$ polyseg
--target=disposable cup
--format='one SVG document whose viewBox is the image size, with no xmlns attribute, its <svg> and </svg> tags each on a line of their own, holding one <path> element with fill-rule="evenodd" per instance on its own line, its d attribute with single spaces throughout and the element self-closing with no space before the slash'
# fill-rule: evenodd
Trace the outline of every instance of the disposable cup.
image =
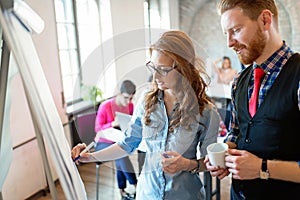
<svg viewBox="0 0 300 200">
<path fill-rule="evenodd" d="M 207 147 L 207 152 L 210 164 L 213 166 L 218 166 L 222 168 L 225 168 L 225 155 L 227 151 L 228 147 L 229 146 L 225 143 L 213 143 L 208 146 Z"/>
</svg>

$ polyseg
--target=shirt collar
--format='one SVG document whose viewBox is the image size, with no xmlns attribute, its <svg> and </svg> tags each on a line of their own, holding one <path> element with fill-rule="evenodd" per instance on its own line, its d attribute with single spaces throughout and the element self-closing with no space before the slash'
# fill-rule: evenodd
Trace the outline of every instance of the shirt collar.
<svg viewBox="0 0 300 200">
<path fill-rule="evenodd" d="M 287 45 L 285 41 L 283 41 L 283 45 L 275 52 L 264 62 L 260 65 L 259 66 L 263 69 L 265 73 L 269 73 L 276 69 L 281 69 L 282 67 L 292 55 L 293 53 L 293 52 L 288 45 Z M 253 67 L 254 68 L 257 66 L 254 62 Z"/>
<path fill-rule="evenodd" d="M 162 102 L 163 100 L 163 91 L 161 90 L 159 90 L 158 97 L 158 101 Z"/>
</svg>

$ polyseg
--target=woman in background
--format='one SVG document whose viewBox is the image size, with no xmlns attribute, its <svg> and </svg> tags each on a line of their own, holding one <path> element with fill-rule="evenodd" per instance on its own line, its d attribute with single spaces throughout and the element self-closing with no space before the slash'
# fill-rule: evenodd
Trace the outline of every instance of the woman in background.
<svg viewBox="0 0 300 200">
<path fill-rule="evenodd" d="M 218 75 L 218 80 L 217 78 L 218 83 L 225 84 L 229 85 L 233 80 L 234 78 L 237 74 L 237 70 L 236 70 L 233 68 L 232 67 L 230 58 L 226 56 L 225 56 L 221 59 L 219 59 L 214 62 L 214 66 L 215 70 L 216 71 Z M 219 62 L 221 62 L 222 60 L 222 64 L 221 67 L 219 67 L 217 66 Z"/>
</svg>

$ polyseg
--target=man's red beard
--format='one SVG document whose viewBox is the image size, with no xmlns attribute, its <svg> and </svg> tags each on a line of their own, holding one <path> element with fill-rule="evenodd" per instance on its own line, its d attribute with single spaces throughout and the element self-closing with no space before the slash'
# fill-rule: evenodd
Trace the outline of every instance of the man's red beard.
<svg viewBox="0 0 300 200">
<path fill-rule="evenodd" d="M 248 46 L 238 43 L 232 49 L 236 51 L 240 49 L 243 49 L 242 52 L 243 50 L 242 54 L 237 54 L 239 59 L 241 63 L 246 65 L 251 64 L 261 55 L 266 45 L 266 37 L 259 28 L 258 28 L 252 39 L 250 41 L 248 45 Z"/>
</svg>

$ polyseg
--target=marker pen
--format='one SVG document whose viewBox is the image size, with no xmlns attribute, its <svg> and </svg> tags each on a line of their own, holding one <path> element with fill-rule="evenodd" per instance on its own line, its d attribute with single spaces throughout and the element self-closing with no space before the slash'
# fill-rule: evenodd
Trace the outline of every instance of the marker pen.
<svg viewBox="0 0 300 200">
<path fill-rule="evenodd" d="M 171 158 L 174 157 L 165 153 L 163 153 L 162 156 L 166 158 Z"/>
<path fill-rule="evenodd" d="M 74 160 L 74 162 L 78 160 L 81 156 L 83 154 L 89 151 L 94 145 L 95 144 L 94 141 L 92 142 L 78 155 Z"/>
</svg>

